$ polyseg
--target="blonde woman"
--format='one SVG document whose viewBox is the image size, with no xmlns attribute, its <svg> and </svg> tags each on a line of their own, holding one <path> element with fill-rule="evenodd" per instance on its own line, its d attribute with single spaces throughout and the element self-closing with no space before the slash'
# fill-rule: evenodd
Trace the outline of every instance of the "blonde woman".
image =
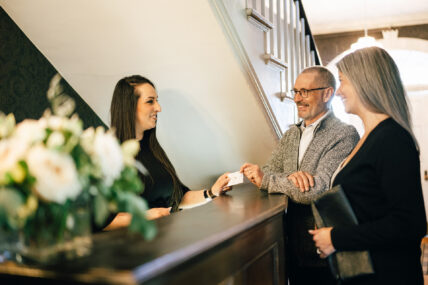
<svg viewBox="0 0 428 285">
<path fill-rule="evenodd" d="M 326 257 L 336 251 L 369 250 L 375 270 L 375 275 L 360 276 L 343 284 L 423 284 L 423 279 L 420 261 L 420 242 L 426 231 L 426 220 L 421 185 L 418 145 L 413 133 L 405 92 L 396 64 L 385 50 L 375 47 L 358 50 L 344 57 L 337 65 L 339 72 L 340 87 L 336 94 L 343 100 L 346 112 L 358 115 L 363 121 L 365 133 L 355 148 L 339 167 L 332 186 L 341 184 L 358 220 L 359 225 L 343 227 L 326 228 L 310 231 L 322 257 Z"/>
</svg>

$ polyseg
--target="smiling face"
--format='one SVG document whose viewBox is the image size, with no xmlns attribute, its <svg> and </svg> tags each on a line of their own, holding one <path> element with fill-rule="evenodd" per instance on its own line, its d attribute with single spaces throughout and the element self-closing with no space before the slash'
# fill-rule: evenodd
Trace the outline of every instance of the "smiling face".
<svg viewBox="0 0 428 285">
<path fill-rule="evenodd" d="M 307 98 L 303 98 L 300 94 L 296 94 L 293 101 L 297 104 L 298 116 L 304 120 L 306 126 L 311 124 L 324 115 L 328 110 L 327 103 L 334 92 L 332 87 L 326 89 L 320 90 L 310 91 Z M 323 83 L 319 82 L 317 72 L 307 72 L 299 75 L 296 81 L 294 86 L 294 90 L 298 91 L 303 90 L 308 90 L 317 88 L 324 87 Z"/>
<path fill-rule="evenodd" d="M 146 84 L 135 85 L 135 93 L 140 95 L 137 102 L 136 113 L 136 132 L 137 136 L 147 130 L 152 129 L 156 127 L 157 117 L 157 113 L 161 112 L 161 108 L 158 101 L 158 97 L 156 92 L 154 88 L 149 84 L 145 83 Z"/>
<path fill-rule="evenodd" d="M 354 87 L 347 77 L 342 73 L 339 70 L 339 76 L 340 86 L 336 93 L 336 95 L 340 97 L 345 107 L 345 111 L 348 113 L 354 114 L 358 115 L 363 108 L 363 105 Z"/>
</svg>

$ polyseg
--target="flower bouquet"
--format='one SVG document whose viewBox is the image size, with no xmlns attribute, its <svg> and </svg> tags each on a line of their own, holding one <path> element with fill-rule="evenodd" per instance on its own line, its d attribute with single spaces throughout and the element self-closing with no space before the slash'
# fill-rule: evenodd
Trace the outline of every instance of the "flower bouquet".
<svg viewBox="0 0 428 285">
<path fill-rule="evenodd" d="M 0 114 L 0 258 L 47 263 L 55 262 L 59 259 L 87 255 L 91 246 L 91 234 L 94 227 L 103 228 L 113 212 L 130 212 L 133 216 L 129 229 L 140 233 L 147 239 L 153 238 L 156 233 L 155 225 L 145 219 L 146 203 L 139 195 L 143 187 L 136 170 L 134 157 L 138 151 L 140 145 L 133 139 L 120 144 L 112 131 L 105 131 L 102 127 L 83 129 L 83 123 L 76 114 L 71 115 L 74 109 L 74 102 L 63 93 L 60 84 L 61 77 L 57 75 L 52 79 L 48 94 L 53 110 L 47 110 L 39 120 L 25 120 L 17 125 L 12 114 L 7 115 Z"/>
</svg>

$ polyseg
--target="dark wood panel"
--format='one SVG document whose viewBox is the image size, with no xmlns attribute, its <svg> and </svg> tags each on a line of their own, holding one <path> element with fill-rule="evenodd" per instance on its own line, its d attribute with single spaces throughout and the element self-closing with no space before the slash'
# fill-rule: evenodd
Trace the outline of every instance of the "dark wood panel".
<svg viewBox="0 0 428 285">
<path fill-rule="evenodd" d="M 183 284 L 190 279 L 197 284 L 217 284 L 231 276 L 238 275 L 241 271 L 244 278 L 242 284 L 284 284 L 284 268 L 283 259 L 278 257 L 278 252 L 283 252 L 283 239 L 282 218 L 284 211 L 273 218 L 260 224 L 254 228 L 220 244 L 219 245 L 189 261 L 163 274 L 147 283 L 148 284 Z M 276 280 L 276 282 L 268 283 L 266 281 L 257 283 L 252 275 L 257 274 L 251 271 L 257 268 L 256 273 L 261 276 L 271 276 L 266 280 Z"/>
<path fill-rule="evenodd" d="M 90 256 L 47 268 L 10 264 L 0 264 L 0 279 L 7 277 L 31 278 L 82 283 L 134 284 L 144 282 L 158 284 L 183 282 L 198 278 L 209 283 L 197 283 L 202 284 L 213 284 L 220 282 L 230 276 L 239 275 L 241 271 L 250 266 L 252 260 L 271 247 L 273 251 L 269 254 L 274 258 L 271 262 L 278 271 L 277 275 L 283 272 L 283 255 L 283 217 L 286 204 L 284 195 L 269 195 L 248 184 L 236 187 L 228 195 L 216 198 L 212 202 L 202 206 L 180 212 L 156 221 L 159 231 L 158 236 L 151 242 L 144 241 L 139 235 L 130 234 L 123 230 L 101 233 L 93 236 L 94 246 Z M 277 277 L 279 284 L 283 284 L 282 277 Z"/>
</svg>

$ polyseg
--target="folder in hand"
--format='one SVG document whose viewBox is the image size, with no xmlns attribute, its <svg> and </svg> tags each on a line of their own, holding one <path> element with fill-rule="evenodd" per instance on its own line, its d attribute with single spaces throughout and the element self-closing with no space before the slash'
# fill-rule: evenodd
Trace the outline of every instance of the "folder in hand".
<svg viewBox="0 0 428 285">
<path fill-rule="evenodd" d="M 317 199 L 311 203 L 311 206 L 317 228 L 328 227 L 337 227 L 351 225 L 357 225 L 358 223 L 357 219 L 349 202 L 341 186 L 337 185 L 330 190 L 326 192 Z M 361 275 L 373 274 L 374 271 L 369 252 L 367 251 L 336 251 L 336 252 L 327 257 L 330 268 L 336 279 L 344 280 Z"/>
</svg>

